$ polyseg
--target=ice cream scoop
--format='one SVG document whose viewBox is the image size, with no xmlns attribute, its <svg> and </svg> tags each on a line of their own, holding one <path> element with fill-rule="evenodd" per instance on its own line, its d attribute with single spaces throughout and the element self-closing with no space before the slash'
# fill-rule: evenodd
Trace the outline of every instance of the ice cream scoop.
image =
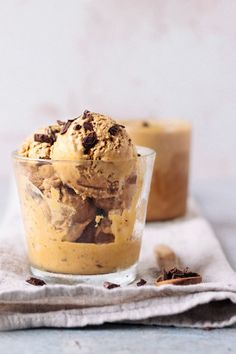
<svg viewBox="0 0 236 354">
<path fill-rule="evenodd" d="M 85 111 L 82 115 L 75 119 L 66 121 L 62 127 L 61 133 L 57 137 L 52 149 L 51 156 L 52 160 L 60 160 L 55 165 L 57 173 L 63 182 L 85 197 L 95 197 L 101 199 L 108 198 L 112 198 L 124 192 L 128 180 L 131 175 L 135 175 L 135 168 L 137 157 L 136 149 L 132 142 L 123 125 L 117 124 L 114 120 L 107 116 L 96 113 Z M 60 164 L 61 160 L 75 161 L 75 164 Z"/>
<path fill-rule="evenodd" d="M 136 151 L 132 142 L 123 125 L 119 125 L 111 118 L 107 116 L 92 112 L 86 111 L 76 119 L 68 120 L 63 126 L 61 132 L 58 136 L 52 150 L 52 159 L 57 160 L 68 160 L 72 161 L 85 160 L 100 160 L 104 161 L 123 160 L 129 160 L 136 157 Z"/>
<path fill-rule="evenodd" d="M 29 136 L 24 142 L 18 151 L 19 156 L 20 155 L 28 158 L 49 159 L 51 158 L 51 150 L 54 143 L 55 142 L 60 131 L 60 126 L 58 125 L 52 125 L 50 126 L 38 129 L 35 133 Z"/>
</svg>

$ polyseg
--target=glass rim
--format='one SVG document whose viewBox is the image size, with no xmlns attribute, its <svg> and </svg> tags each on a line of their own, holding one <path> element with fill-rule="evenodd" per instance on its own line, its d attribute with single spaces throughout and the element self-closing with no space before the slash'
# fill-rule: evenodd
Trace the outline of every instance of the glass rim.
<svg viewBox="0 0 236 354">
<path fill-rule="evenodd" d="M 129 159 L 118 159 L 104 160 L 94 159 L 96 160 L 90 159 L 69 160 L 55 159 L 50 159 L 32 158 L 26 157 L 18 154 L 16 149 L 11 154 L 12 158 L 15 160 L 19 160 L 32 162 L 49 164 L 50 163 L 80 163 L 91 163 L 91 161 L 102 162 L 102 163 L 121 162 L 125 162 L 132 161 L 136 160 L 136 159 L 133 158 Z M 145 159 L 151 157 L 155 157 L 157 153 L 156 152 L 156 151 L 148 147 L 144 146 L 141 146 L 137 145 L 139 146 L 135 146 L 137 150 L 138 156 L 137 154 L 137 160 L 138 160 Z"/>
</svg>

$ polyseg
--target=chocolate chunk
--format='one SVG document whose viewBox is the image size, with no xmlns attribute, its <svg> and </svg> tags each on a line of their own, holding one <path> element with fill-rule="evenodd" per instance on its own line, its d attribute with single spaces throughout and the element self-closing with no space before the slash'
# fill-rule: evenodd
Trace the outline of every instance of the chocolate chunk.
<svg viewBox="0 0 236 354">
<path fill-rule="evenodd" d="M 120 287 L 120 285 L 114 283 L 108 282 L 104 282 L 103 286 L 107 289 L 110 289 L 108 290 L 115 288 Z"/>
<path fill-rule="evenodd" d="M 189 271 L 189 268 L 184 268 L 186 269 L 182 270 L 175 268 L 170 269 L 172 270 L 167 271 L 164 269 L 161 275 L 158 277 L 157 282 L 163 281 L 166 280 L 175 279 L 186 278 L 199 277 L 199 274 L 194 272 Z"/>
<path fill-rule="evenodd" d="M 95 222 L 94 220 L 87 225 L 82 234 L 76 242 L 79 243 L 94 243 L 96 231 Z"/>
<path fill-rule="evenodd" d="M 97 143 L 98 141 L 97 136 L 95 132 L 92 132 L 90 133 L 83 139 L 82 144 L 84 148 L 85 148 L 84 153 L 87 154 L 90 148 L 94 147 Z"/>
<path fill-rule="evenodd" d="M 42 280 L 34 277 L 30 277 L 30 278 L 26 280 L 26 282 L 32 285 L 37 286 L 42 286 L 47 284 Z"/>
<path fill-rule="evenodd" d="M 95 237 L 95 243 L 99 244 L 110 243 L 114 242 L 115 238 L 113 234 L 111 233 L 105 233 L 101 231 L 101 232 L 98 233 Z"/>
<path fill-rule="evenodd" d="M 57 121 L 58 125 L 64 125 L 66 123 L 64 121 L 58 120 Z"/>
<path fill-rule="evenodd" d="M 61 134 L 61 135 L 66 133 L 69 128 L 71 124 L 75 119 L 71 119 L 69 120 L 65 123 L 64 124 L 62 127 Z"/>
<path fill-rule="evenodd" d="M 118 125 L 122 128 L 125 128 L 125 126 L 120 124 Z"/>
<path fill-rule="evenodd" d="M 138 287 L 145 285 L 147 282 L 145 280 L 141 278 L 136 284 Z"/>
<path fill-rule="evenodd" d="M 76 193 L 73 188 L 72 188 L 65 184 L 64 187 L 68 193 L 68 194 L 72 195 L 76 195 Z"/>
<path fill-rule="evenodd" d="M 89 110 L 85 110 L 83 113 L 82 119 L 84 119 L 88 118 L 92 116 L 91 112 Z"/>
<path fill-rule="evenodd" d="M 137 175 L 133 175 L 131 176 L 127 179 L 127 183 L 132 184 L 136 184 L 137 179 Z"/>
<path fill-rule="evenodd" d="M 83 123 L 83 129 L 84 127 L 85 131 L 89 131 L 87 130 L 92 131 L 93 131 L 93 126 L 91 122 L 86 121 L 86 122 Z"/>
<path fill-rule="evenodd" d="M 51 138 L 53 137 L 46 134 L 34 134 L 34 141 L 37 142 L 43 143 L 47 143 L 52 145 L 54 142 L 53 138 Z"/>
<path fill-rule="evenodd" d="M 120 125 L 119 124 L 115 124 L 109 128 L 108 131 L 110 134 L 114 136 L 117 135 L 120 129 Z"/>
<path fill-rule="evenodd" d="M 142 123 L 143 128 L 144 127 L 149 127 L 149 123 L 145 121 Z"/>
<path fill-rule="evenodd" d="M 75 130 L 79 130 L 83 127 L 79 124 L 76 124 L 73 128 Z"/>
<path fill-rule="evenodd" d="M 138 153 L 137 156 L 140 157 L 141 157 L 141 154 Z"/>
</svg>

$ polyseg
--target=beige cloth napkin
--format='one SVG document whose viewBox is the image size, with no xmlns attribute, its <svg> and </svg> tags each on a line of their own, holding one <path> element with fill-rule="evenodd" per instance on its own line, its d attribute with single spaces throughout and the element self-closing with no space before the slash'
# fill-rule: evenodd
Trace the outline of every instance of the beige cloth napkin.
<svg viewBox="0 0 236 354">
<path fill-rule="evenodd" d="M 174 222 L 148 224 L 145 229 L 138 278 L 142 277 L 148 281 L 145 286 L 137 287 L 136 282 L 131 285 L 110 290 L 101 287 L 88 285 L 49 285 L 41 287 L 34 287 L 24 281 L 29 275 L 28 264 L 23 245 L 20 217 L 14 197 L 11 203 L 12 207 L 6 216 L 4 223 L 0 227 L 0 330 L 39 327 L 80 327 L 88 325 L 98 325 L 108 322 L 121 322 L 206 328 L 223 327 L 236 323 L 236 274 L 229 265 L 215 236 L 207 221 L 197 213 L 195 208 L 184 218 Z M 157 269 L 153 252 L 153 247 L 159 243 L 163 243 L 171 246 L 184 265 L 201 274 L 203 278 L 203 283 L 198 285 L 184 286 L 176 286 L 168 285 L 157 288 L 153 283 Z"/>
</svg>

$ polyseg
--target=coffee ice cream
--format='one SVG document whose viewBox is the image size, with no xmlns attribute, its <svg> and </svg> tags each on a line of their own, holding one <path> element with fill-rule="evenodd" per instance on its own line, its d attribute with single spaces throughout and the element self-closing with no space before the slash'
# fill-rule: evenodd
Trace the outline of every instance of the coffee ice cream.
<svg viewBox="0 0 236 354">
<path fill-rule="evenodd" d="M 23 143 L 18 152 L 19 161 L 16 159 L 15 165 L 19 178 L 18 183 L 25 223 L 30 262 L 33 267 L 47 272 L 84 275 L 109 273 L 132 266 L 137 262 L 140 249 L 140 240 L 135 229 L 137 203 L 141 192 L 142 174 L 139 170 L 137 151 L 123 125 L 118 124 L 109 117 L 96 113 L 85 111 L 81 116 L 38 130 Z M 145 215 L 141 215 L 141 219 L 145 219 Z"/>
<path fill-rule="evenodd" d="M 132 139 L 136 144 L 149 147 L 156 150 L 158 157 L 155 162 L 150 195 L 147 214 L 147 221 L 158 221 L 169 220 L 184 215 L 187 208 L 188 180 L 190 155 L 191 131 L 191 127 L 188 122 L 181 120 L 129 120 L 120 122 L 126 126 L 126 128 Z"/>
</svg>

